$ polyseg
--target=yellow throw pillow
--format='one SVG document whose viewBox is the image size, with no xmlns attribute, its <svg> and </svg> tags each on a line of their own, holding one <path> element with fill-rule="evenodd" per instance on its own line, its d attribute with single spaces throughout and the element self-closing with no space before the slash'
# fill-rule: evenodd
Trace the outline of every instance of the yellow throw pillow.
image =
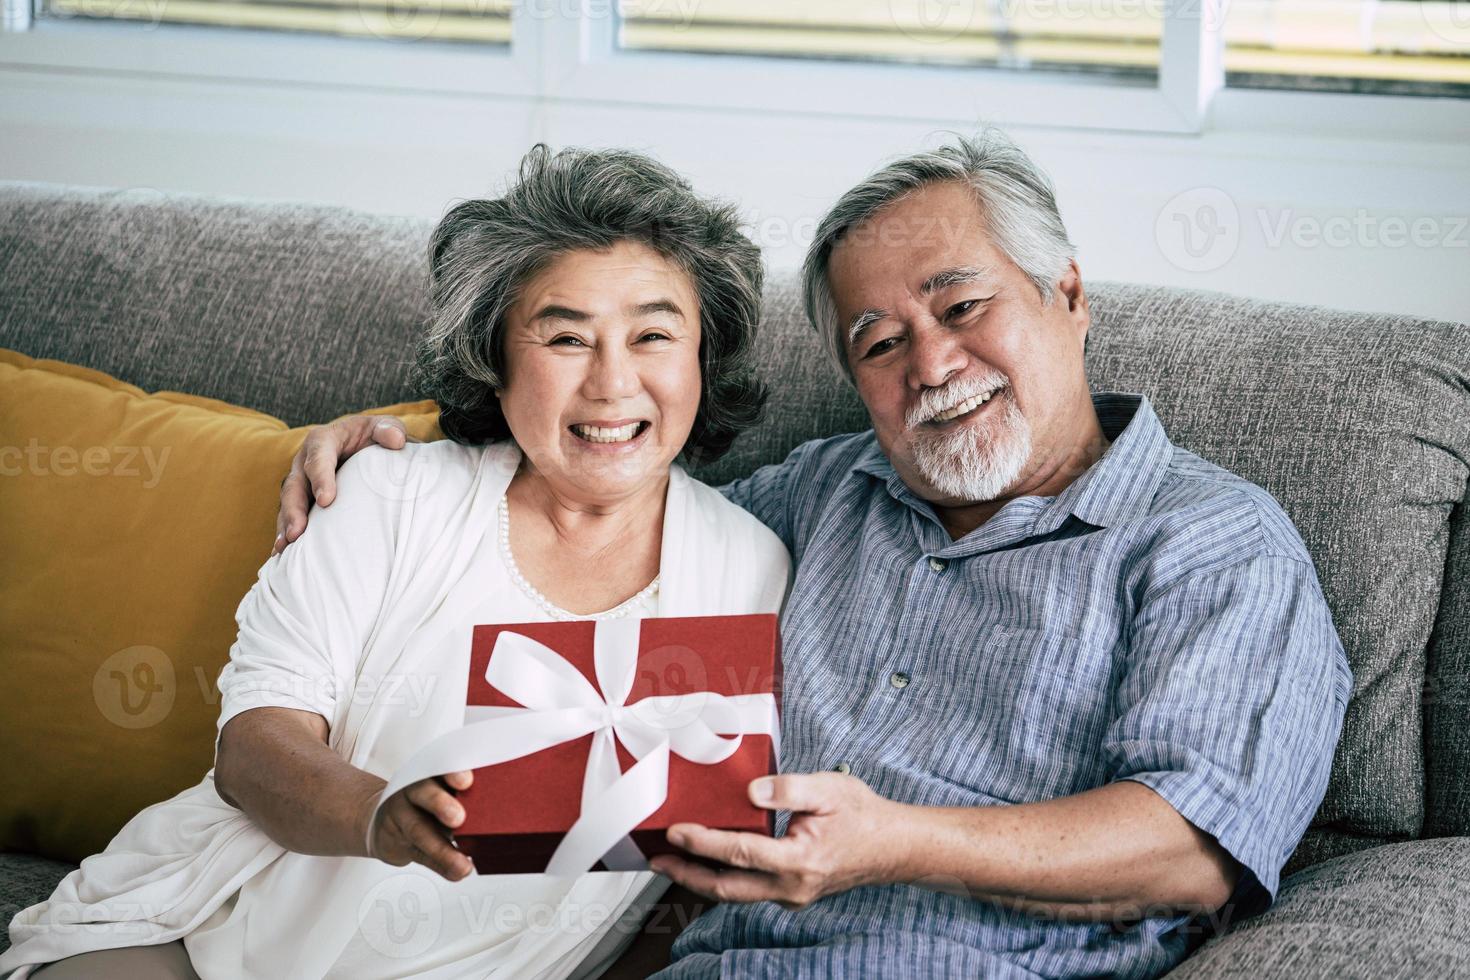
<svg viewBox="0 0 1470 980">
<path fill-rule="evenodd" d="M 281 479 L 307 431 L 263 414 L 215 400 L 170 392 L 148 393 L 99 372 L 0 349 L 0 768 L 0 851 L 23 851 L 74 861 L 99 852 L 133 814 L 198 782 L 211 765 L 220 694 L 214 684 L 237 634 L 233 615 L 271 549 Z M 432 401 L 375 409 L 402 418 L 416 439 L 442 438 Z"/>
</svg>

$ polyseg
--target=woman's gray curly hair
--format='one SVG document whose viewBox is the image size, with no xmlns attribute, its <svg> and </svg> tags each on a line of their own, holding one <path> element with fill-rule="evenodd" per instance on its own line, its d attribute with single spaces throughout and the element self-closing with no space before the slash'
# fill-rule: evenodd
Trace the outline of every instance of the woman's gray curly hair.
<svg viewBox="0 0 1470 980">
<path fill-rule="evenodd" d="M 763 275 L 759 249 L 740 232 L 734 205 L 698 197 L 684 178 L 649 157 L 629 151 L 570 148 L 555 153 L 539 143 L 522 158 L 517 179 L 500 198 L 466 200 L 448 211 L 433 232 L 429 246 L 429 324 L 417 354 L 418 383 L 439 404 L 444 434 L 461 443 L 481 444 L 511 435 L 494 392 L 505 385 L 504 321 L 523 286 L 558 256 L 579 249 L 601 250 L 623 241 L 641 242 L 680 266 L 689 276 L 700 302 L 702 398 L 682 457 L 693 462 L 708 462 L 724 454 L 736 436 L 759 420 L 767 390 L 752 374 L 753 344 L 761 309 Z"/>
</svg>

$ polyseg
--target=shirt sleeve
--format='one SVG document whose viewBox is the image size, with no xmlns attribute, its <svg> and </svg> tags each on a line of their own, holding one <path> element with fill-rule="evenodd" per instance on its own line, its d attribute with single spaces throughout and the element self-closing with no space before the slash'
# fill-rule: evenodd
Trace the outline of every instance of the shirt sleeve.
<svg viewBox="0 0 1470 980">
<path fill-rule="evenodd" d="M 1144 600 L 1131 629 L 1128 655 L 1103 748 L 1113 780 L 1130 779 L 1151 787 L 1192 824 L 1209 834 L 1244 867 L 1231 900 L 1242 917 L 1266 910 L 1277 897 L 1280 870 L 1300 840 L 1324 797 L 1351 686 L 1352 675 L 1311 564 L 1295 557 L 1260 556 L 1217 570 L 1197 573 Z"/>
<path fill-rule="evenodd" d="M 215 748 L 218 761 L 219 735 L 228 721 L 242 712 L 269 705 L 319 713 L 333 730 L 352 695 L 359 660 L 381 610 L 394 553 L 394 511 L 405 486 L 401 478 L 394 480 L 393 466 L 402 471 L 408 460 L 391 462 L 382 458 L 392 451 L 373 448 L 357 453 L 338 471 L 338 497 L 329 508 L 313 508 L 305 532 L 280 555 L 269 558 L 259 570 L 257 580 L 236 609 L 237 638 L 216 684 L 222 696 Z"/>
<path fill-rule="evenodd" d="M 796 555 L 803 528 L 820 508 L 818 502 L 828 488 L 834 461 L 834 449 L 845 437 L 836 438 L 811 440 L 795 447 L 781 463 L 764 465 L 749 476 L 722 485 L 716 489 L 728 499 L 752 514 L 775 533 L 790 552 Z"/>
</svg>

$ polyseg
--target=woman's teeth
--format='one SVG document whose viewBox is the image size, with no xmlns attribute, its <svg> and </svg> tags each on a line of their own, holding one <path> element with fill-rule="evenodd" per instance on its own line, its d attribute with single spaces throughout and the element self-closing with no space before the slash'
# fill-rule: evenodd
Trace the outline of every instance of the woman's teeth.
<svg viewBox="0 0 1470 980">
<path fill-rule="evenodd" d="M 976 396 L 944 412 L 934 415 L 933 420 L 939 422 L 947 422 L 967 413 L 984 404 L 992 397 L 993 392 L 988 392 L 982 395 Z"/>
<path fill-rule="evenodd" d="M 613 443 L 629 441 L 637 434 L 643 423 L 635 422 L 627 425 L 614 428 L 610 428 L 578 424 L 572 425 L 571 428 L 576 435 L 587 441 L 597 443 Z"/>
</svg>

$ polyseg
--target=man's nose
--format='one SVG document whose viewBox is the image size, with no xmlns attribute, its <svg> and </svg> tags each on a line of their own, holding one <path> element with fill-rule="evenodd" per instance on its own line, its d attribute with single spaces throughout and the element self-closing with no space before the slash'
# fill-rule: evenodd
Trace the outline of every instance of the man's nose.
<svg viewBox="0 0 1470 980">
<path fill-rule="evenodd" d="M 594 356 L 594 361 L 585 386 L 585 394 L 590 398 L 600 400 L 610 400 L 629 396 L 637 392 L 639 385 L 638 377 L 629 352 L 621 347 L 600 346 Z"/>
<path fill-rule="evenodd" d="M 956 335 L 939 325 L 919 326 L 911 335 L 909 365 L 909 383 L 916 388 L 941 386 L 965 367 L 968 356 Z"/>
</svg>

